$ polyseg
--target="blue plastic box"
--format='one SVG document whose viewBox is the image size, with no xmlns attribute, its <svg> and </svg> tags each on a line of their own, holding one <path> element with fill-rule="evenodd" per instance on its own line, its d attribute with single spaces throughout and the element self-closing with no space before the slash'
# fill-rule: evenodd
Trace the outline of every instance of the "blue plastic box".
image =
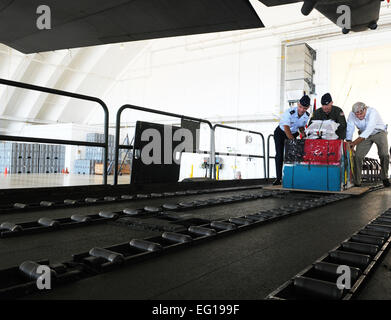
<svg viewBox="0 0 391 320">
<path fill-rule="evenodd" d="M 292 164 L 284 164 L 283 173 L 283 188 L 309 190 L 332 191 L 339 191 L 343 190 L 344 173 L 343 166 L 327 165 Z"/>
</svg>

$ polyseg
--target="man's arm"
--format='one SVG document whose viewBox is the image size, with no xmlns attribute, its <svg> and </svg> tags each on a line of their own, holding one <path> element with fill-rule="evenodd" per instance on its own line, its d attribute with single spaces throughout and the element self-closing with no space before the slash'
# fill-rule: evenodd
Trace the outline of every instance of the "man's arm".
<svg viewBox="0 0 391 320">
<path fill-rule="evenodd" d="M 342 110 L 339 107 L 337 119 L 337 123 L 339 123 L 340 124 L 336 132 L 339 138 L 343 140 L 346 138 L 347 124 L 345 116 Z"/>
<path fill-rule="evenodd" d="M 361 143 L 361 142 L 365 140 L 365 138 L 359 137 L 358 138 L 354 140 L 354 141 L 350 143 L 350 146 L 353 148 L 357 145 Z"/>
<path fill-rule="evenodd" d="M 347 141 L 352 141 L 353 136 L 355 128 L 354 120 L 353 116 L 354 117 L 353 113 L 351 112 L 348 117 L 347 123 L 346 138 Z"/>
<path fill-rule="evenodd" d="M 294 138 L 294 137 L 291 132 L 290 127 L 288 125 L 284 125 L 284 131 L 286 135 L 289 138 L 287 139 L 293 140 Z"/>
<path fill-rule="evenodd" d="M 305 132 L 305 128 L 304 127 L 300 127 L 299 130 L 302 135 L 303 138 L 307 137 L 307 136 Z"/>
</svg>

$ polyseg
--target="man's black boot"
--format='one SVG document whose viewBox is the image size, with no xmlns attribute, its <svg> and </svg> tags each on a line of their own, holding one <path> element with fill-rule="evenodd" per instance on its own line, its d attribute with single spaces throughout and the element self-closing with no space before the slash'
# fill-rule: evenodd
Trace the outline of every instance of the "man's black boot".
<svg viewBox="0 0 391 320">
<path fill-rule="evenodd" d="M 273 183 L 273 185 L 281 185 L 282 183 L 281 184 L 281 179 L 276 179 Z"/>
<path fill-rule="evenodd" d="M 390 187 L 390 185 L 391 185 L 389 180 L 388 179 L 384 179 L 383 182 L 384 187 Z"/>
</svg>

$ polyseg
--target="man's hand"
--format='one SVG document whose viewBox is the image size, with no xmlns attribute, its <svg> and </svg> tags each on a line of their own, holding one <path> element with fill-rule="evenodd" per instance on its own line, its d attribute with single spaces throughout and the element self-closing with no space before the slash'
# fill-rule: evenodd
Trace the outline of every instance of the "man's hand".
<svg viewBox="0 0 391 320">
<path fill-rule="evenodd" d="M 365 138 L 359 137 L 357 139 L 352 142 L 352 146 L 353 148 L 359 144 L 366 139 L 363 139 Z"/>
<path fill-rule="evenodd" d="M 284 131 L 286 135 L 289 140 L 294 140 L 295 138 L 292 134 L 290 130 L 290 127 L 286 125 L 284 125 Z"/>
</svg>

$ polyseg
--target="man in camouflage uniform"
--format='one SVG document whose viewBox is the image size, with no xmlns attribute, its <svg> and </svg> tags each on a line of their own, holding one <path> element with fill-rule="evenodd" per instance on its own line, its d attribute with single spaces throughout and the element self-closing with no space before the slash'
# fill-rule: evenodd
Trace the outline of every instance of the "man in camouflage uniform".
<svg viewBox="0 0 391 320">
<path fill-rule="evenodd" d="M 317 109 L 313 114 L 312 118 L 310 120 L 308 127 L 312 122 L 314 120 L 333 120 L 340 125 L 336 131 L 338 138 L 344 140 L 346 137 L 346 132 L 347 124 L 344 113 L 343 113 L 342 109 L 338 107 L 333 105 L 332 97 L 331 97 L 330 93 L 326 93 L 326 94 L 322 96 L 321 100 L 322 108 Z"/>
</svg>

